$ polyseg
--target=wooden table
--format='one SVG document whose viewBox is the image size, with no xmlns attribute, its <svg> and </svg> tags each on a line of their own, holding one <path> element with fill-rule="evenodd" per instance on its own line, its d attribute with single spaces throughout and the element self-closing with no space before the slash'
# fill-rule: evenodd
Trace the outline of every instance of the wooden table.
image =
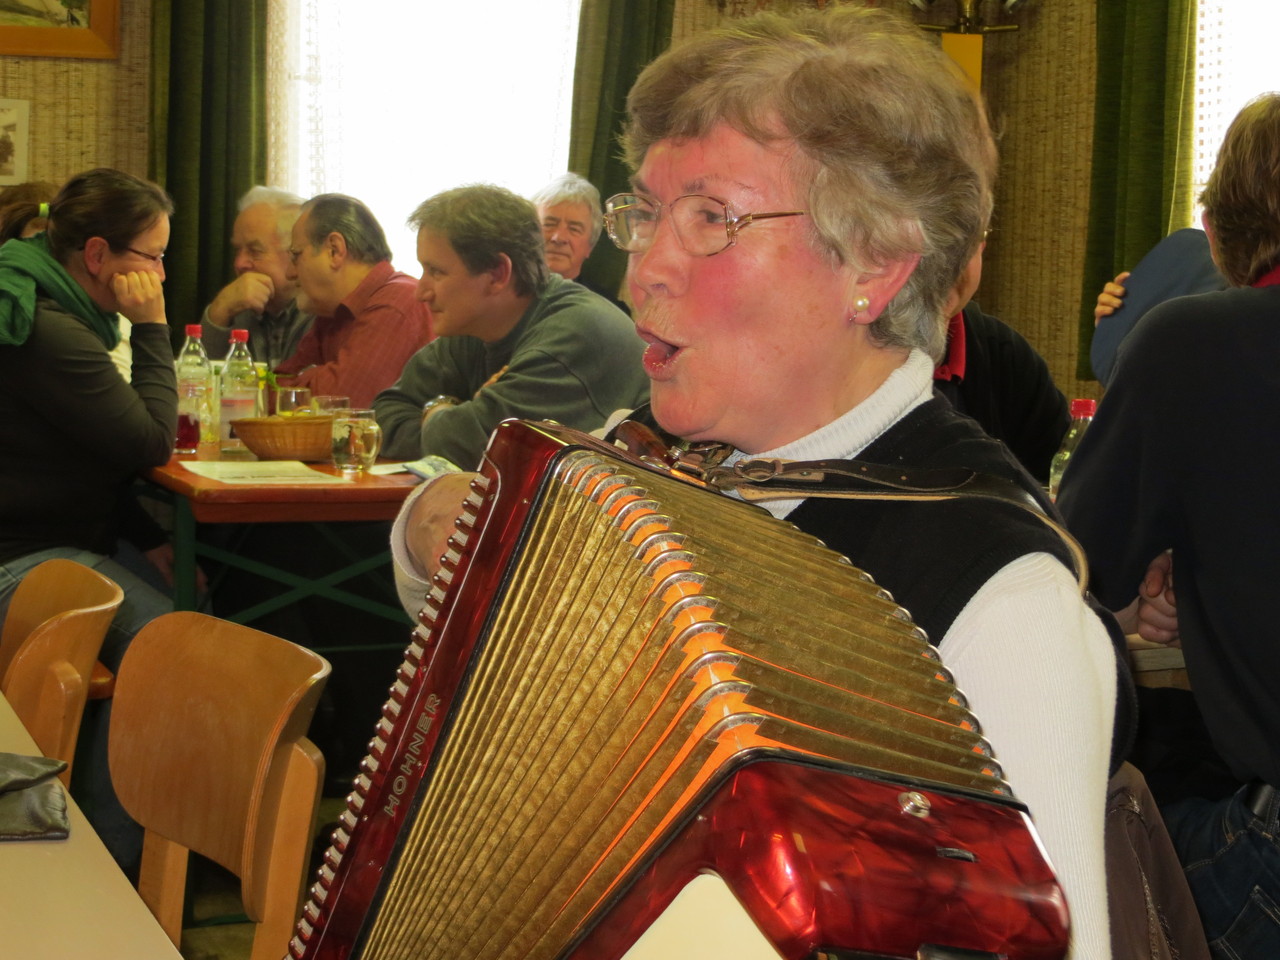
<svg viewBox="0 0 1280 960">
<path fill-rule="evenodd" d="M 1187 690 L 1191 689 L 1181 648 L 1148 642 L 1135 635 L 1127 637 L 1130 664 L 1135 683 L 1152 688 L 1173 687 Z"/>
<path fill-rule="evenodd" d="M 74 958 L 80 960 L 182 960 L 179 953 L 107 851 L 75 803 L 67 797 L 70 832 L 67 840 L 0 842 L 0 955 L 9 958 Z M 0 695 L 0 751 L 37 756 L 40 752 L 4 697 Z"/>
<path fill-rule="evenodd" d="M 204 557 L 275 580 L 289 588 L 277 597 L 228 618 L 245 623 L 311 595 L 323 596 L 357 609 L 401 623 L 410 622 L 401 608 L 341 589 L 338 584 L 387 562 L 390 553 L 384 550 L 373 556 L 347 556 L 345 565 L 320 578 L 304 578 L 277 566 L 266 565 L 197 540 L 196 524 L 311 523 L 325 525 L 332 523 L 393 520 L 419 478 L 409 473 L 382 475 L 359 474 L 353 482 L 320 485 L 232 484 L 203 477 L 184 468 L 183 461 L 197 459 L 193 456 L 174 456 L 167 465 L 149 470 L 144 477 L 174 495 L 175 609 L 196 609 L 196 558 Z M 329 464 L 312 464 L 313 468 L 336 478 L 342 475 Z M 335 549 L 341 549 L 340 538 L 335 538 Z"/>
</svg>

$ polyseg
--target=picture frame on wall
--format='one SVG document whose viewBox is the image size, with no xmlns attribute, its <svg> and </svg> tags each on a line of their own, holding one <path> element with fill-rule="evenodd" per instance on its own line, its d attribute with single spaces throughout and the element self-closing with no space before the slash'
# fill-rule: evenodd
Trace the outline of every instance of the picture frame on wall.
<svg viewBox="0 0 1280 960">
<path fill-rule="evenodd" d="M 0 7 L 0 55 L 112 59 L 119 55 L 119 0 L 6 0 Z"/>
<path fill-rule="evenodd" d="M 29 100 L 0 99 L 0 187 L 25 182 L 28 178 L 29 138 Z"/>
</svg>

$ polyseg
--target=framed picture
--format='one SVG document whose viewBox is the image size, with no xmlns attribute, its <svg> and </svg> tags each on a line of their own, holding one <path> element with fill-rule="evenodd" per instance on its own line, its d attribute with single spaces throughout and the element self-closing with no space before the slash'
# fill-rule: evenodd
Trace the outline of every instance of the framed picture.
<svg viewBox="0 0 1280 960">
<path fill-rule="evenodd" d="M 5 0 L 0 6 L 0 55 L 93 58 L 107 59 L 117 57 L 119 50 L 119 0 Z"/>
<path fill-rule="evenodd" d="M 0 186 L 11 185 L 25 182 L 28 178 L 29 134 L 29 100 L 0 99 Z"/>
</svg>

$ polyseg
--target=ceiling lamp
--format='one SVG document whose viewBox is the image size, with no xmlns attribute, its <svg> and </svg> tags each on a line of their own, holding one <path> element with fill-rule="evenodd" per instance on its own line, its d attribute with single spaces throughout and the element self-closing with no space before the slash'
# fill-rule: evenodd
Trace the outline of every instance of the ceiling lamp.
<svg viewBox="0 0 1280 960">
<path fill-rule="evenodd" d="M 925 23 L 920 24 L 924 29 L 963 34 L 979 34 L 1015 30 L 1019 27 L 1015 24 L 985 24 L 980 19 L 978 10 L 979 0 L 956 0 L 958 19 L 956 23 L 949 25 L 944 25 Z M 1012 14 L 1025 5 L 1026 0 L 999 0 L 999 5 L 1004 14 Z M 923 11 L 931 7 L 935 0 L 910 0 L 913 6 Z"/>
</svg>

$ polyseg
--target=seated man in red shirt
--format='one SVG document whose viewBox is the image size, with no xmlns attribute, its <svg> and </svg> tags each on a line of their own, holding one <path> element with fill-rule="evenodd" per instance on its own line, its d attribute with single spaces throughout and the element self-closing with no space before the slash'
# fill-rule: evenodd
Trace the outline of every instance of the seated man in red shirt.
<svg viewBox="0 0 1280 960">
<path fill-rule="evenodd" d="M 349 397 L 354 406 L 370 406 L 375 395 L 396 381 L 407 359 L 432 339 L 430 309 L 415 297 L 416 279 L 393 269 L 389 247 L 382 228 L 364 203 L 342 194 L 323 194 L 308 200 L 293 228 L 289 253 L 292 263 L 287 276 L 298 284 L 298 307 L 317 318 L 293 355 L 276 369 L 285 384 L 309 387 L 314 394 L 335 394 Z"/>
</svg>

